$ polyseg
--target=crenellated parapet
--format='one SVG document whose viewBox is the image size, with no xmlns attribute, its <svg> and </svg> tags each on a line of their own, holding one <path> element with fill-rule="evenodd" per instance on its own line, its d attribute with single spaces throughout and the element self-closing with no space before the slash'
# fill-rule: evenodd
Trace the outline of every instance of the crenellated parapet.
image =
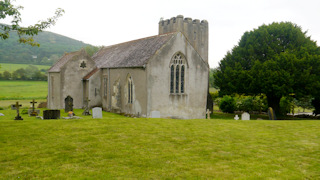
<svg viewBox="0 0 320 180">
<path fill-rule="evenodd" d="M 205 20 L 200 21 L 199 19 L 195 19 L 189 18 L 188 17 L 184 18 L 184 16 L 180 15 L 176 16 L 178 17 L 173 17 L 169 19 L 164 20 L 160 20 L 159 25 L 159 35 L 172 32 L 176 32 L 180 31 L 181 32 L 186 36 L 188 40 L 198 52 L 207 63 L 208 61 L 208 36 L 209 38 L 208 29 L 208 22 Z"/>
</svg>

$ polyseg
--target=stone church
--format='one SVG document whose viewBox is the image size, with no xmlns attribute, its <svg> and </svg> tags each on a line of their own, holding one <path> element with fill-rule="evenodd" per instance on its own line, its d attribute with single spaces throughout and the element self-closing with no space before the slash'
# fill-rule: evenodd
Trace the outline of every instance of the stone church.
<svg viewBox="0 0 320 180">
<path fill-rule="evenodd" d="M 153 117 L 186 119 L 205 118 L 207 101 L 209 68 L 208 61 L 208 22 L 184 17 L 180 15 L 167 20 L 161 20 L 159 23 L 159 35 L 148 37 L 101 48 L 97 53 L 90 58 L 83 49 L 77 52 L 67 53 L 55 64 L 48 70 L 48 109 L 61 109 L 65 108 L 65 101 L 67 97 L 73 101 L 74 108 L 83 108 L 84 104 L 88 102 L 90 107 L 100 106 L 106 111 L 128 114 L 139 117 Z"/>
</svg>

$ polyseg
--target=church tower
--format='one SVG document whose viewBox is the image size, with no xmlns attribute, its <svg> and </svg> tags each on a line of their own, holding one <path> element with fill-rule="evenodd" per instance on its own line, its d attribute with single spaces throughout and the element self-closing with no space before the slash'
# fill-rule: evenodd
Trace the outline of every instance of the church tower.
<svg viewBox="0 0 320 180">
<path fill-rule="evenodd" d="M 200 22 L 200 20 L 196 19 L 192 20 L 191 18 L 185 18 L 181 15 L 176 16 L 178 17 L 173 17 L 170 19 L 164 20 L 160 20 L 159 25 L 159 35 L 168 33 L 172 32 L 176 32 L 180 31 L 181 32 L 186 36 L 188 40 L 200 55 L 207 64 L 208 62 L 208 23 L 205 19 Z"/>
</svg>

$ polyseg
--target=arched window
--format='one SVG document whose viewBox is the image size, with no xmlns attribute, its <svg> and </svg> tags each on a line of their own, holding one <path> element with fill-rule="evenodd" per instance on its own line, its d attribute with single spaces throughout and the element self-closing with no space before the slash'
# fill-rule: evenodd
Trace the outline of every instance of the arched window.
<svg viewBox="0 0 320 180">
<path fill-rule="evenodd" d="M 171 71 L 170 75 L 171 73 L 170 78 L 170 93 L 174 93 L 174 65 L 171 65 Z"/>
<path fill-rule="evenodd" d="M 186 60 L 183 54 L 179 52 L 174 55 L 171 61 L 170 68 L 170 93 L 173 94 L 180 94 L 185 93 L 185 78 L 186 64 L 187 66 Z"/>
<path fill-rule="evenodd" d="M 131 76 L 128 78 L 128 103 L 131 104 L 133 103 L 133 82 Z"/>
<path fill-rule="evenodd" d="M 181 68 L 181 78 L 180 83 L 181 81 L 180 88 L 181 88 L 180 91 L 182 93 L 184 93 L 184 78 L 185 72 L 184 74 L 185 68 L 184 67 L 186 66 L 182 65 Z"/>
<path fill-rule="evenodd" d="M 179 93 L 179 75 L 180 77 L 179 65 L 177 65 L 176 68 L 176 89 L 175 93 Z"/>
</svg>

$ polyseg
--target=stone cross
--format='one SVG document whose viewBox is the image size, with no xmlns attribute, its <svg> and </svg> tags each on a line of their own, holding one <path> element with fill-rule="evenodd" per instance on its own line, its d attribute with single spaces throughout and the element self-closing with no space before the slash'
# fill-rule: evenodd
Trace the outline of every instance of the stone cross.
<svg viewBox="0 0 320 180">
<path fill-rule="evenodd" d="M 17 115 L 14 120 L 23 120 L 23 119 L 20 115 L 19 111 L 19 107 L 23 106 L 20 104 L 19 104 L 18 100 L 14 106 L 15 107 L 17 111 Z"/>
<path fill-rule="evenodd" d="M 32 105 L 32 111 L 30 115 L 31 116 L 37 116 L 38 114 L 35 110 L 35 103 L 38 103 L 36 102 L 35 101 L 33 98 L 32 102 L 30 102 Z"/>
<path fill-rule="evenodd" d="M 84 106 L 85 109 L 83 113 L 81 114 L 84 115 L 91 115 L 89 109 L 89 101 L 90 101 L 88 97 L 87 100 L 85 102 L 85 108 Z"/>
<path fill-rule="evenodd" d="M 211 112 L 208 108 L 206 112 L 207 116 L 207 119 L 210 119 L 210 114 Z"/>
<path fill-rule="evenodd" d="M 235 115 L 234 119 L 237 120 L 239 120 L 239 116 L 237 115 Z"/>
</svg>

